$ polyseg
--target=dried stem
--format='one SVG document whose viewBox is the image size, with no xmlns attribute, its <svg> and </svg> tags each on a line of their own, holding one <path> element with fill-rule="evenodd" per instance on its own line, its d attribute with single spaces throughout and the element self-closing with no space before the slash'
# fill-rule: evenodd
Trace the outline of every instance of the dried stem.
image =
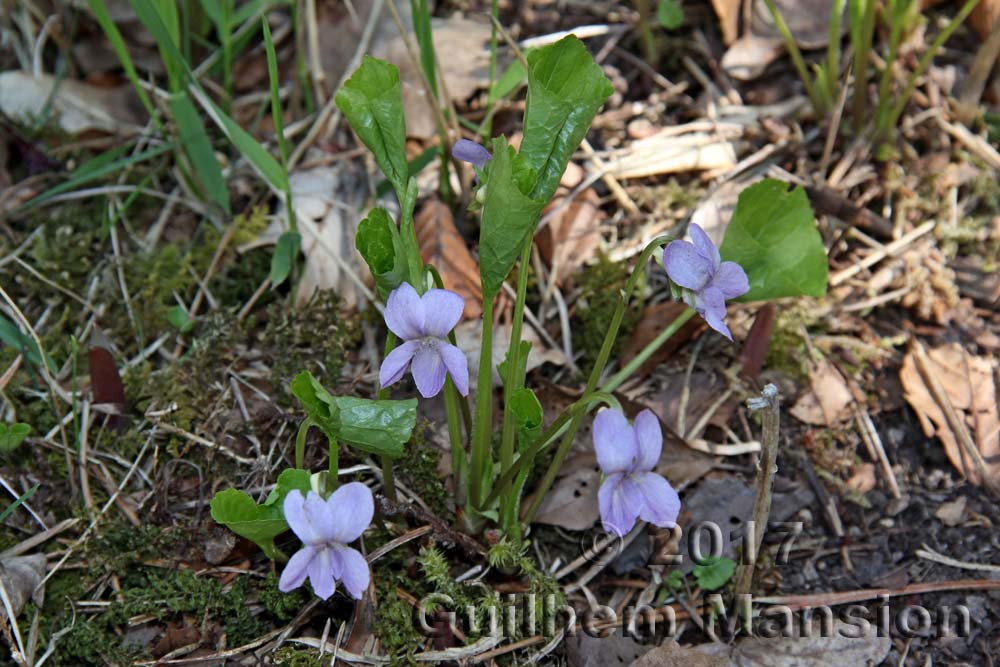
<svg viewBox="0 0 1000 667">
<path fill-rule="evenodd" d="M 752 410 L 763 410 L 762 452 L 758 468 L 756 499 L 753 512 L 754 535 L 745 537 L 749 546 L 751 538 L 753 547 L 749 554 L 748 562 L 741 566 L 735 590 L 737 595 L 746 594 L 750 592 L 755 564 L 762 542 L 771 507 L 774 476 L 777 471 L 776 461 L 779 438 L 779 396 L 777 388 L 771 383 L 764 387 L 760 397 L 750 399 L 747 406 Z"/>
</svg>

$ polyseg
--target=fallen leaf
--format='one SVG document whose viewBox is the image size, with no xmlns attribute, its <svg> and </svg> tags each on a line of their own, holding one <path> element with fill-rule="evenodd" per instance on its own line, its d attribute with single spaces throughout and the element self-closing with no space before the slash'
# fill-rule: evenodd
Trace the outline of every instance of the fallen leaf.
<svg viewBox="0 0 1000 667">
<path fill-rule="evenodd" d="M 471 254 L 464 239 L 456 228 L 451 211 L 445 204 L 435 199 L 427 201 L 415 217 L 414 224 L 422 256 L 425 263 L 434 265 L 440 274 L 445 288 L 458 293 L 465 299 L 464 317 L 471 320 L 479 317 L 482 312 L 482 290 L 478 266 Z"/>
<path fill-rule="evenodd" d="M 876 629 L 873 625 L 866 636 L 856 636 L 860 628 L 838 621 L 834 622 L 832 636 L 822 638 L 817 620 L 811 635 L 766 639 L 758 637 L 744 639 L 736 644 L 733 653 L 733 667 L 827 667 L 832 664 L 862 667 L 868 665 L 880 665 L 893 645 L 889 636 L 876 636 Z"/>
<path fill-rule="evenodd" d="M 743 374 L 751 380 L 756 380 L 761 372 L 769 350 L 776 310 L 774 303 L 766 303 L 757 312 L 747 336 L 739 358 Z"/>
<path fill-rule="evenodd" d="M 592 636 L 586 632 L 578 632 L 566 640 L 567 665 L 571 667 L 603 667 L 636 664 L 636 660 L 653 649 L 652 646 L 640 643 L 619 631 L 606 637 Z M 595 618 L 595 621 L 603 620 Z"/>
<path fill-rule="evenodd" d="M 833 427 L 850 418 L 853 396 L 844 378 L 834 364 L 829 359 L 824 359 L 810 370 L 810 391 L 803 393 L 790 410 L 791 414 L 801 421 L 808 424 Z"/>
<path fill-rule="evenodd" d="M 470 386 L 475 386 L 481 348 L 480 344 L 482 328 L 482 319 L 464 321 L 456 327 L 455 332 L 458 347 L 466 354 L 470 364 Z M 533 343 L 527 361 L 527 371 L 531 371 L 546 362 L 566 366 L 567 359 L 561 350 L 551 348 L 541 341 L 531 325 L 525 321 L 521 339 Z M 492 350 L 493 362 L 493 384 L 498 387 L 501 383 L 497 367 L 505 358 L 508 350 L 511 330 L 510 324 L 494 325 Z"/>
<path fill-rule="evenodd" d="M 60 80 L 45 74 L 35 76 L 25 71 L 9 71 L 0 73 L 0 112 L 23 124 L 32 125 L 49 113 L 56 119 L 61 130 L 72 135 L 88 130 L 96 130 L 113 134 L 134 134 L 142 131 L 143 112 L 131 86 L 126 85 L 113 88 L 102 88 L 83 82 L 66 79 Z"/>
<path fill-rule="evenodd" d="M 965 496 L 962 496 L 952 501 L 944 503 L 935 511 L 934 516 L 940 520 L 946 525 L 952 527 L 961 523 L 964 518 L 968 498 Z"/>
<path fill-rule="evenodd" d="M 712 0 L 712 6 L 719 20 L 724 42 L 727 46 L 731 45 L 739 36 L 738 32 L 740 15 L 740 10 L 743 3 L 742 0 Z"/>
<path fill-rule="evenodd" d="M 730 647 L 720 644 L 710 644 L 688 647 L 682 647 L 672 640 L 655 648 L 632 663 L 631 667 L 729 667 L 733 665 L 728 654 Z"/>
<path fill-rule="evenodd" d="M 557 478 L 541 503 L 534 519 L 535 523 L 558 526 L 566 530 L 577 531 L 587 530 L 592 527 L 599 517 L 598 497 L 601 475 L 594 453 L 582 453 L 565 460 Z M 527 507 L 530 501 L 526 500 L 523 506 Z"/>
<path fill-rule="evenodd" d="M 88 354 L 88 360 L 93 406 L 106 414 L 108 423 L 114 428 L 123 428 L 128 424 L 125 416 L 126 400 L 123 383 L 110 347 L 110 343 L 99 328 L 95 327 L 92 333 Z"/>
<path fill-rule="evenodd" d="M 644 309 L 640 320 L 621 352 L 621 364 L 625 365 L 682 313 L 688 308 L 683 302 L 666 301 L 648 306 Z M 635 376 L 640 377 L 648 375 L 658 365 L 670 357 L 684 344 L 693 338 L 705 325 L 699 317 L 693 317 L 686 324 L 637 369 Z"/>
<path fill-rule="evenodd" d="M 927 351 L 928 372 L 942 388 L 944 397 L 954 410 L 985 462 L 987 474 L 993 484 L 1000 484 L 1000 417 L 998 413 L 997 394 L 993 373 L 996 364 L 995 360 L 968 354 L 956 342 Z M 940 439 L 953 466 L 977 486 L 984 484 L 976 465 L 957 440 L 965 435 L 955 433 L 946 417 L 947 406 L 940 405 L 920 370 L 915 351 L 911 349 L 904 358 L 900 373 L 900 379 L 906 400 L 915 411 L 926 435 Z"/>
<path fill-rule="evenodd" d="M 543 258 L 552 271 L 549 279 L 560 285 L 578 269 L 592 259 L 600 246 L 601 239 L 599 228 L 605 216 L 600 207 L 600 198 L 595 190 L 588 187 L 567 203 L 567 198 L 571 191 L 581 183 L 585 175 L 583 169 L 571 162 L 567 167 L 555 196 L 543 213 L 543 219 L 552 214 L 536 234 L 535 241 Z"/>
<path fill-rule="evenodd" d="M 16 556 L 4 559 L 0 564 L 0 580 L 5 590 L 15 617 L 20 611 L 29 599 L 34 599 L 37 604 L 41 602 L 41 590 L 35 591 L 46 575 L 46 558 L 44 554 L 33 554 L 26 556 Z M 0 605 L 0 622 L 6 622 L 7 614 L 4 605 Z"/>
<path fill-rule="evenodd" d="M 980 0 L 969 16 L 969 22 L 972 27 L 982 41 L 987 40 L 991 34 L 998 18 L 1000 18 L 1000 0 Z"/>
<path fill-rule="evenodd" d="M 724 55 L 721 62 L 723 69 L 736 79 L 749 80 L 760 76 L 769 64 L 778 58 L 784 51 L 784 41 L 764 0 L 754 0 L 749 32 L 733 43 Z M 829 26 L 834 0 L 773 0 L 799 47 L 804 50 L 818 49 L 826 46 L 829 36 Z M 845 18 L 841 26 L 846 30 L 848 22 Z"/>
<path fill-rule="evenodd" d="M 679 568 L 684 573 L 690 573 L 696 564 L 689 551 L 692 539 L 699 539 L 702 554 L 713 553 L 737 561 L 737 548 L 742 542 L 741 529 L 751 518 L 756 492 L 735 476 L 704 479 L 694 491 L 686 495 L 682 504 L 680 524 L 685 527 L 685 537 L 680 541 L 679 552 L 684 557 Z M 721 528 L 721 542 L 713 545 L 709 530 L 702 530 L 696 535 L 692 532 L 703 521 Z"/>
<path fill-rule="evenodd" d="M 683 126 L 668 128 L 652 136 L 629 143 L 626 147 L 609 156 L 606 161 L 608 173 L 617 178 L 638 178 L 662 174 L 707 170 L 723 170 L 733 168 L 737 162 L 737 146 L 733 141 L 743 135 L 743 127 L 737 124 L 720 122 L 716 132 L 698 131 L 689 131 Z"/>
<path fill-rule="evenodd" d="M 296 215 L 300 222 L 297 229 L 301 235 L 301 251 L 306 259 L 296 290 L 296 304 L 300 309 L 320 290 L 334 290 L 342 299 L 345 306 L 352 307 L 362 301 L 362 294 L 349 273 L 366 276 L 368 269 L 355 248 L 354 237 L 361 216 L 356 212 L 366 198 L 364 180 L 347 161 L 325 166 L 292 172 L 289 178 Z M 287 214 L 285 206 L 281 202 L 271 224 L 262 236 L 262 240 L 277 241 L 283 231 Z M 306 219 L 313 224 L 302 224 Z"/>
<path fill-rule="evenodd" d="M 863 463 L 854 467 L 852 471 L 852 475 L 845 483 L 847 487 L 859 493 L 863 494 L 868 492 L 875 488 L 876 484 L 875 468 L 874 464 L 868 463 Z"/>
</svg>

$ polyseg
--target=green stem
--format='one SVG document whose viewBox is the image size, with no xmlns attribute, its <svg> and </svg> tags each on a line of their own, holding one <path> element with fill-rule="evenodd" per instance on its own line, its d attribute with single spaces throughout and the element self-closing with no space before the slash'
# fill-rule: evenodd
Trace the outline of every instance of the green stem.
<svg viewBox="0 0 1000 667">
<path fill-rule="evenodd" d="M 512 318 L 511 336 L 507 356 L 506 376 L 503 380 L 504 412 L 500 453 L 500 473 L 505 472 L 513 463 L 516 423 L 514 414 L 510 407 L 510 402 L 514 391 L 522 386 L 524 379 L 520 373 L 521 338 L 528 281 L 527 277 L 532 244 L 529 237 L 524 244 L 522 249 L 517 279 L 517 293 Z"/>
<path fill-rule="evenodd" d="M 501 490 L 508 485 L 522 473 L 526 473 L 528 469 L 528 464 L 556 438 L 562 434 L 571 419 L 582 411 L 586 411 L 595 403 L 602 402 L 612 406 L 618 406 L 618 401 L 613 395 L 602 392 L 594 392 L 579 399 L 564 412 L 541 434 L 535 440 L 521 457 L 502 475 L 498 479 L 492 490 L 483 503 L 483 507 L 489 507 L 499 495 Z"/>
<path fill-rule="evenodd" d="M 304 460 L 306 436 L 309 428 L 317 424 L 310 418 L 308 418 L 301 423 L 296 437 L 295 450 L 295 467 L 298 469 L 304 469 Z"/>
<path fill-rule="evenodd" d="M 492 342 L 494 305 L 492 296 L 484 295 L 483 312 L 483 325 L 477 385 L 476 406 L 474 429 L 471 447 L 471 455 L 470 498 L 474 507 L 482 507 L 480 502 L 489 485 L 492 465 L 491 439 L 492 427 Z"/>
<path fill-rule="evenodd" d="M 602 393 L 610 394 L 622 384 L 629 377 L 694 315 L 694 311 L 689 308 L 678 317 L 625 366 L 600 388 Z M 525 523 L 530 523 L 554 480 L 566 456 L 588 410 L 584 410 L 575 415 L 542 481 L 536 489 L 533 500 L 524 517 Z"/>
<path fill-rule="evenodd" d="M 852 47 L 854 58 L 854 86 L 852 106 L 853 123 L 856 132 L 860 132 L 865 123 L 865 110 L 867 102 L 867 77 L 870 58 L 870 51 L 874 32 L 875 20 L 875 0 L 851 0 L 851 21 Z M 863 3 L 863 8 L 858 6 L 858 2 Z"/>
<path fill-rule="evenodd" d="M 891 20 L 890 43 L 888 55 L 885 62 L 885 67 L 881 75 L 878 90 L 878 102 L 875 113 L 876 125 L 876 135 L 880 134 L 889 105 L 892 74 L 891 70 L 897 58 L 905 15 L 905 4 L 898 2 L 889 2 L 889 9 L 892 13 Z"/>
<path fill-rule="evenodd" d="M 917 82 L 927 69 L 936 53 L 944 43 L 966 18 L 979 2 L 979 0 L 967 0 L 960 11 L 949 23 L 933 42 L 921 58 L 916 69 L 911 73 L 906 86 L 883 124 L 878 127 L 876 140 L 883 139 L 886 132 L 895 126 L 903 112 L 908 101 L 917 86 Z"/>
<path fill-rule="evenodd" d="M 382 455 L 380 459 L 383 481 L 383 485 L 386 498 L 392 502 L 396 502 L 396 489 L 392 464 L 392 460 L 388 456 Z M 390 331 L 387 334 L 384 356 L 388 356 L 396 346 L 397 340 L 395 334 Z M 387 399 L 389 392 L 388 388 L 380 387 L 375 398 L 379 400 Z"/>
<path fill-rule="evenodd" d="M 335 491 L 339 484 L 339 447 L 337 441 L 328 437 L 329 449 L 328 480 L 326 492 L 331 493 Z"/>
<path fill-rule="evenodd" d="M 831 100 L 838 99 L 837 88 L 839 82 L 840 64 L 841 29 L 845 0 L 835 0 L 832 12 L 829 29 L 827 57 L 827 97 Z"/>
<path fill-rule="evenodd" d="M 817 114 L 821 114 L 825 112 L 822 99 L 805 64 L 803 57 L 788 26 L 773 0 L 764 0 L 775 22 L 775 26 L 781 34 L 797 72 L 801 79 L 811 102 Z"/>
<path fill-rule="evenodd" d="M 468 466 L 460 422 L 458 392 L 451 378 L 447 377 L 444 393 L 449 439 L 451 451 L 452 469 L 452 476 L 457 496 L 457 504 L 464 505 L 466 498 L 465 490 L 468 477 Z"/>
</svg>

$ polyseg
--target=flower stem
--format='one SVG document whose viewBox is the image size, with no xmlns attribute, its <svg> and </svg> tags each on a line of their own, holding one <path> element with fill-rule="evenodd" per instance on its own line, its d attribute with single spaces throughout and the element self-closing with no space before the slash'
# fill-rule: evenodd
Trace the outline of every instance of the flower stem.
<svg viewBox="0 0 1000 667">
<path fill-rule="evenodd" d="M 494 305 L 492 296 L 486 296 L 483 305 L 483 324 L 477 384 L 476 407 L 473 436 L 471 444 L 471 453 L 470 498 L 474 507 L 481 507 L 480 502 L 487 491 L 492 471 L 491 435 L 492 431 L 492 342 Z"/>
<path fill-rule="evenodd" d="M 521 374 L 521 339 L 527 290 L 529 265 L 533 239 L 527 238 L 522 249 L 518 273 L 516 298 L 512 318 L 510 341 L 506 362 L 506 375 L 503 379 L 504 412 L 500 453 L 500 474 L 505 473 L 513 463 L 515 444 L 515 416 L 511 406 L 511 399 L 514 391 L 522 386 L 524 378 Z M 514 499 L 510 498 L 509 487 L 501 489 L 503 494 L 502 507 L 509 508 Z M 511 512 L 505 511 L 503 516 L 510 516 Z"/>
<path fill-rule="evenodd" d="M 336 490 L 339 484 L 339 447 L 336 440 L 328 438 L 329 448 L 329 456 L 328 473 L 327 492 L 331 493 Z M 383 466 L 386 459 L 383 456 Z M 391 473 L 391 465 L 390 467 L 390 475 Z"/>
<path fill-rule="evenodd" d="M 601 391 L 612 392 L 619 387 L 674 334 L 696 313 L 689 307 L 676 318 L 652 341 L 601 387 Z"/>
<path fill-rule="evenodd" d="M 304 469 L 304 458 L 306 437 L 309 427 L 316 425 L 312 419 L 308 418 L 301 423 L 296 437 L 295 450 L 295 467 L 298 469 Z"/>
<path fill-rule="evenodd" d="M 459 496 L 457 500 L 459 505 L 464 504 L 465 500 L 465 485 L 468 474 L 468 466 L 462 434 L 459 410 L 459 394 L 451 378 L 447 376 L 444 392 L 444 396 L 452 464 L 452 474 L 456 492 Z"/>
<path fill-rule="evenodd" d="M 388 456 L 382 455 L 380 458 L 384 492 L 387 499 L 396 503 L 396 491 L 393 472 L 392 461 Z M 395 334 L 390 331 L 387 334 L 385 349 L 383 358 L 393 351 L 396 346 L 397 340 Z M 388 397 L 388 389 L 384 387 L 380 387 L 375 398 L 382 401 Z"/>
</svg>

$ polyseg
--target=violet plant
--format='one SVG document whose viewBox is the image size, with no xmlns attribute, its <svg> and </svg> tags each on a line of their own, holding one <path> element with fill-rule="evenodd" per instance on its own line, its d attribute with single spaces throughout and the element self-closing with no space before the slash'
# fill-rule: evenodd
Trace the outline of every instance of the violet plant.
<svg viewBox="0 0 1000 667">
<path fill-rule="evenodd" d="M 579 399 L 546 425 L 542 404 L 525 382 L 530 342 L 522 340 L 533 236 L 543 209 L 553 195 L 570 158 L 613 89 L 580 40 L 571 36 L 527 54 L 527 95 L 520 151 L 508 145 L 506 137 L 493 137 L 488 148 L 463 139 L 453 144 L 452 158 L 472 164 L 478 184 L 472 209 L 480 215 L 479 256 L 483 306 L 480 361 L 472 388 L 467 360 L 457 347 L 453 330 L 464 309 L 463 297 L 445 289 L 436 269 L 422 260 L 413 221 L 418 189 L 406 159 L 402 96 L 398 70 L 391 64 L 368 56 L 336 95 L 336 104 L 371 153 L 402 204 L 398 223 L 385 208 L 375 207 L 359 225 L 355 244 L 371 271 L 378 294 L 385 303 L 386 343 L 375 399 L 333 396 L 306 372 L 294 379 L 292 389 L 307 413 L 296 440 L 295 467 L 284 471 L 262 505 L 237 488 L 223 491 L 212 500 L 212 517 L 260 545 L 273 559 L 286 560 L 273 541 L 290 527 L 304 544 L 282 574 L 283 591 L 310 580 L 317 595 L 327 598 L 339 579 L 351 596 L 360 594 L 369 572 L 345 545 L 359 536 L 370 520 L 369 499 L 354 483 L 337 490 L 339 445 L 344 444 L 381 457 L 384 494 L 395 501 L 393 462 L 403 455 L 416 421 L 416 399 L 390 400 L 389 388 L 410 372 L 422 398 L 444 395 L 456 496 L 470 532 L 496 524 L 511 541 L 518 542 L 552 484 L 589 412 L 604 404 L 594 421 L 594 444 L 605 478 L 598 496 L 603 526 L 607 531 L 624 535 L 639 519 L 666 527 L 675 523 L 681 502 L 669 483 L 654 471 L 663 441 L 656 415 L 644 410 L 631 426 L 612 393 L 693 316 L 699 313 L 713 329 L 732 340 L 726 317 L 727 299 L 757 300 L 826 293 L 827 257 L 804 192 L 772 179 L 757 183 L 743 192 L 719 249 L 697 225 L 690 228 L 693 244 L 668 235 L 653 240 L 643 251 L 620 296 L 595 363 Z M 690 306 L 626 364 L 610 374 L 611 354 L 629 299 L 644 278 L 646 266 L 660 252 L 674 294 Z M 518 264 L 507 355 L 497 369 L 502 382 L 502 416 L 495 420 L 493 387 L 494 301 Z M 306 432 L 315 425 L 323 431 L 329 444 L 328 471 L 314 474 L 304 468 Z M 535 488 L 530 506 L 520 507 L 525 484 L 541 452 L 553 453 Z"/>
</svg>

